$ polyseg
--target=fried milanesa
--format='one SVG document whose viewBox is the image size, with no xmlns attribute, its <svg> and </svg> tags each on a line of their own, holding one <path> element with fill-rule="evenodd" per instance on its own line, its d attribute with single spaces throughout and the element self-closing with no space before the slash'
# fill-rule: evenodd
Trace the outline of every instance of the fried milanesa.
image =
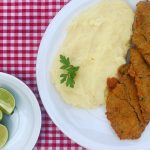
<svg viewBox="0 0 150 150">
<path fill-rule="evenodd" d="M 139 98 L 137 94 L 137 90 L 134 79 L 130 76 L 128 72 L 130 65 L 123 65 L 119 68 L 118 72 L 120 83 L 124 84 L 124 85 L 126 88 L 127 93 L 129 97 L 128 98 L 129 101 L 128 101 L 130 104 L 134 109 L 142 125 L 143 124 L 144 126 L 149 122 L 145 121 L 145 120 L 143 116 L 139 102 Z"/>
<path fill-rule="evenodd" d="M 140 137 L 147 124 L 150 120 L 150 2 L 142 1 L 137 4 L 137 9 L 135 14 L 135 18 L 133 26 L 132 46 L 135 47 L 130 49 L 130 65 L 124 65 L 119 68 L 118 75 L 119 79 L 113 78 L 109 78 L 107 81 L 109 91 L 106 103 L 107 117 L 110 121 L 113 128 L 121 139 L 136 139 Z"/>
<path fill-rule="evenodd" d="M 131 60 L 131 65 L 129 71 L 130 75 L 135 78 L 135 83 L 137 88 L 139 99 L 139 103 L 141 107 L 142 113 L 146 121 L 150 121 L 150 68 L 145 61 L 142 56 L 137 49 L 132 49 L 130 50 Z"/>
<path fill-rule="evenodd" d="M 135 14 L 135 18 L 133 27 L 133 31 L 134 33 L 132 37 L 132 44 L 133 44 L 138 48 L 139 48 L 140 53 L 142 54 L 144 58 L 150 66 L 150 2 L 142 1 L 137 4 L 137 9 Z"/>
<path fill-rule="evenodd" d="M 140 137 L 146 125 L 143 118 L 138 101 L 139 101 L 137 96 L 136 93 L 137 93 L 135 85 L 133 80 L 128 74 L 128 65 L 124 65 L 120 67 L 119 72 L 119 80 L 112 78 L 113 82 L 109 77 L 108 83 L 109 91 L 106 103 L 106 107 L 107 111 L 106 114 L 111 123 L 111 125 L 117 134 L 120 138 L 121 139 L 136 139 Z M 113 90 L 112 88 L 113 86 Z"/>
</svg>

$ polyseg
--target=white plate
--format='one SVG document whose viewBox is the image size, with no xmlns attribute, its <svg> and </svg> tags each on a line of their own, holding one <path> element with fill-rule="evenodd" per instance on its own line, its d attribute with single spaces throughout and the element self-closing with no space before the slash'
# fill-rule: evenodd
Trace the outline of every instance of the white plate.
<svg viewBox="0 0 150 150">
<path fill-rule="evenodd" d="M 36 98 L 32 92 L 23 82 L 16 78 L 10 75 L 4 73 L 0 73 L 0 87 L 2 87 L 8 90 L 14 95 L 16 102 L 16 107 L 13 114 L 10 116 L 4 116 L 3 124 L 6 125 L 9 131 L 9 138 L 7 143 L 3 149 L 4 150 L 32 150 L 38 138 L 40 132 L 41 124 L 41 114 L 39 106 Z"/>
<path fill-rule="evenodd" d="M 50 24 L 47 29 L 44 35 L 40 45 L 37 62 L 37 69 L 36 67 L 37 74 L 37 82 L 39 91 L 44 105 L 49 115 L 57 126 L 69 137 L 76 142 L 85 147 L 89 149 L 106 150 L 145 150 L 150 149 L 150 144 L 149 146 L 150 138 L 150 126 L 148 126 L 142 135 L 141 139 L 135 140 L 127 140 L 121 141 L 114 132 L 105 116 L 105 106 L 99 108 L 94 110 L 90 110 L 78 109 L 64 103 L 62 99 L 50 80 L 50 71 L 52 63 L 57 52 L 65 36 L 68 25 L 75 16 L 89 6 L 95 3 L 100 2 L 100 0 L 73 0 L 63 8 L 57 15 Z M 134 9 L 136 4 L 139 0 L 126 0 L 129 4 Z"/>
</svg>

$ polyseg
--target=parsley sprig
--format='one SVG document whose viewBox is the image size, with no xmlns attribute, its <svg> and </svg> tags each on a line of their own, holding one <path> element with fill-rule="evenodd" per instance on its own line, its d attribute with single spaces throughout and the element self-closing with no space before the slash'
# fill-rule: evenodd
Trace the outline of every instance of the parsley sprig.
<svg viewBox="0 0 150 150">
<path fill-rule="evenodd" d="M 79 70 L 79 66 L 75 66 L 71 65 L 69 58 L 70 57 L 66 57 L 62 55 L 60 55 L 60 61 L 63 65 L 59 68 L 63 70 L 64 70 L 65 73 L 62 73 L 60 76 L 61 80 L 60 81 L 61 84 L 65 82 L 66 82 L 66 84 L 67 88 L 68 86 L 72 88 L 74 88 L 75 82 L 75 80 L 74 80 L 76 76 L 76 72 Z"/>
</svg>

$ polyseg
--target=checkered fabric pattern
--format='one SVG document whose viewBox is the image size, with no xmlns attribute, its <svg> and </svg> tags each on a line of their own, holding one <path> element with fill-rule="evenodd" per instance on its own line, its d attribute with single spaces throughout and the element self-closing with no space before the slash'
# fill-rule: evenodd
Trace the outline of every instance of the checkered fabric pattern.
<svg viewBox="0 0 150 150">
<path fill-rule="evenodd" d="M 35 146 L 34 150 L 48 150 L 55 149 L 60 150 L 58 149 L 67 150 L 79 150 L 84 149 L 76 144 L 64 135 L 55 125 L 51 120 L 47 114 L 41 102 L 38 92 L 35 75 L 35 67 L 37 54 L 39 45 L 43 34 L 46 28 L 56 14 L 69 0 L 7 0 L 1 0 L 0 3 L 0 71 L 11 74 L 17 77 L 26 83 L 32 90 L 35 94 L 39 102 L 41 108 L 42 114 L 42 126 L 40 135 L 36 145 Z"/>
</svg>

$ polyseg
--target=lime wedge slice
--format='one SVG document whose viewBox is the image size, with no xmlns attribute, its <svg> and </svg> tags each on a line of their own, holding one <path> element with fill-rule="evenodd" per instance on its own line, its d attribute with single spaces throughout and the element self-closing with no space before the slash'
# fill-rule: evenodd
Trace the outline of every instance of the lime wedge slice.
<svg viewBox="0 0 150 150">
<path fill-rule="evenodd" d="M 0 108 L 4 113 L 8 114 L 8 115 L 12 113 L 15 107 L 15 100 L 13 96 L 10 92 L 3 88 L 0 88 Z"/>
<path fill-rule="evenodd" d="M 8 139 L 8 131 L 6 127 L 4 125 L 0 124 L 0 149 L 5 145 Z"/>
<path fill-rule="evenodd" d="M 0 111 L 0 122 L 3 118 L 3 114 L 1 110 Z"/>
</svg>

